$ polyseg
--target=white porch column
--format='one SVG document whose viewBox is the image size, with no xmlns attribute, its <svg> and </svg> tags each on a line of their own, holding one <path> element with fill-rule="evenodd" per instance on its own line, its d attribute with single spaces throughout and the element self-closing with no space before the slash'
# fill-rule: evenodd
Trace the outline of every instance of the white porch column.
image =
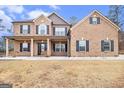
<svg viewBox="0 0 124 93">
<path fill-rule="evenodd" d="M 33 44 L 33 38 L 31 38 L 31 56 L 33 56 L 33 50 L 34 52 L 33 47 L 34 49 Z"/>
<path fill-rule="evenodd" d="M 49 38 L 47 38 L 47 56 L 51 56 L 51 43 Z"/>
<path fill-rule="evenodd" d="M 70 56 L 70 42 L 68 38 L 67 41 L 67 56 Z"/>
<path fill-rule="evenodd" d="M 6 56 L 10 55 L 9 54 L 9 44 L 8 46 L 9 41 L 7 37 L 6 39 Z"/>
</svg>

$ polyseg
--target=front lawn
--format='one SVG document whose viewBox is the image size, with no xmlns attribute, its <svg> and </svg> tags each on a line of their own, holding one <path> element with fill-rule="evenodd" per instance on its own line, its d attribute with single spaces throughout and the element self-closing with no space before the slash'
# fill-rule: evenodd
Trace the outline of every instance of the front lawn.
<svg viewBox="0 0 124 93">
<path fill-rule="evenodd" d="M 13 85 L 13 87 L 56 87 L 124 87 L 124 62 L 122 61 L 114 61 L 116 62 L 106 61 L 42 61 L 23 61 L 19 60 L 21 61 L 0 61 L 0 83 L 2 84 L 4 83 Z"/>
</svg>

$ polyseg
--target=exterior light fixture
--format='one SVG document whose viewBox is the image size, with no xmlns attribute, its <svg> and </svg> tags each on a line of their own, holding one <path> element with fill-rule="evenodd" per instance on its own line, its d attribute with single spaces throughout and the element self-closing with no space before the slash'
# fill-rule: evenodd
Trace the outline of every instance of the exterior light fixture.
<svg viewBox="0 0 124 93">
<path fill-rule="evenodd" d="M 93 15 L 93 17 L 96 17 L 96 15 Z"/>
<path fill-rule="evenodd" d="M 84 40 L 83 36 L 82 39 L 83 40 Z"/>
<path fill-rule="evenodd" d="M 106 39 L 108 40 L 108 36 Z"/>
<path fill-rule="evenodd" d="M 45 20 L 41 20 L 42 24 L 44 21 Z"/>
</svg>

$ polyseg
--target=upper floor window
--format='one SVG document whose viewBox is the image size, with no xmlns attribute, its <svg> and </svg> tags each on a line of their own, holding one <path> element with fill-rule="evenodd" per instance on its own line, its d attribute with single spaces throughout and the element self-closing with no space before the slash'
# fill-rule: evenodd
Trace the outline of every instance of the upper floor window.
<svg viewBox="0 0 124 93">
<path fill-rule="evenodd" d="M 89 51 L 89 40 L 77 40 L 76 43 L 76 51 Z"/>
<path fill-rule="evenodd" d="M 67 33 L 66 28 L 62 27 L 56 27 L 55 30 L 55 36 L 66 36 Z"/>
<path fill-rule="evenodd" d="M 38 30 L 38 34 L 41 35 L 46 35 L 47 33 L 47 25 L 43 24 L 41 24 L 40 26 L 39 24 Z"/>
<path fill-rule="evenodd" d="M 104 51 L 114 51 L 114 41 L 112 40 L 102 40 L 101 43 L 101 50 Z"/>
<path fill-rule="evenodd" d="M 90 24 L 100 24 L 100 17 L 90 17 Z"/>
<path fill-rule="evenodd" d="M 20 25 L 20 33 L 25 34 L 29 34 L 30 32 L 30 25 Z"/>
</svg>

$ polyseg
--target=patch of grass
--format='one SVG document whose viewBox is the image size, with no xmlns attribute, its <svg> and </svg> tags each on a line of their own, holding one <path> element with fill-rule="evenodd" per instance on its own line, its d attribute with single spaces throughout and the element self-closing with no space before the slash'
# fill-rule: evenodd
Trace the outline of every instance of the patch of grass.
<svg viewBox="0 0 124 93">
<path fill-rule="evenodd" d="M 58 70 L 63 68 L 59 65 L 53 64 L 55 65 L 52 64 L 51 68 L 55 70 Z"/>
<path fill-rule="evenodd" d="M 69 71 L 65 73 L 67 74 L 66 75 L 70 77 L 77 77 L 78 75 L 79 74 L 72 72 L 74 71 Z"/>
<path fill-rule="evenodd" d="M 110 87 L 124 87 L 124 62 L 122 61 L 79 61 L 36 61 L 26 61 L 22 60 L 18 61 L 14 61 L 10 60 L 12 61 L 0 61 L 0 82 L 11 84 L 14 86 L 12 87 L 105 87 L 103 88 Z"/>
</svg>

